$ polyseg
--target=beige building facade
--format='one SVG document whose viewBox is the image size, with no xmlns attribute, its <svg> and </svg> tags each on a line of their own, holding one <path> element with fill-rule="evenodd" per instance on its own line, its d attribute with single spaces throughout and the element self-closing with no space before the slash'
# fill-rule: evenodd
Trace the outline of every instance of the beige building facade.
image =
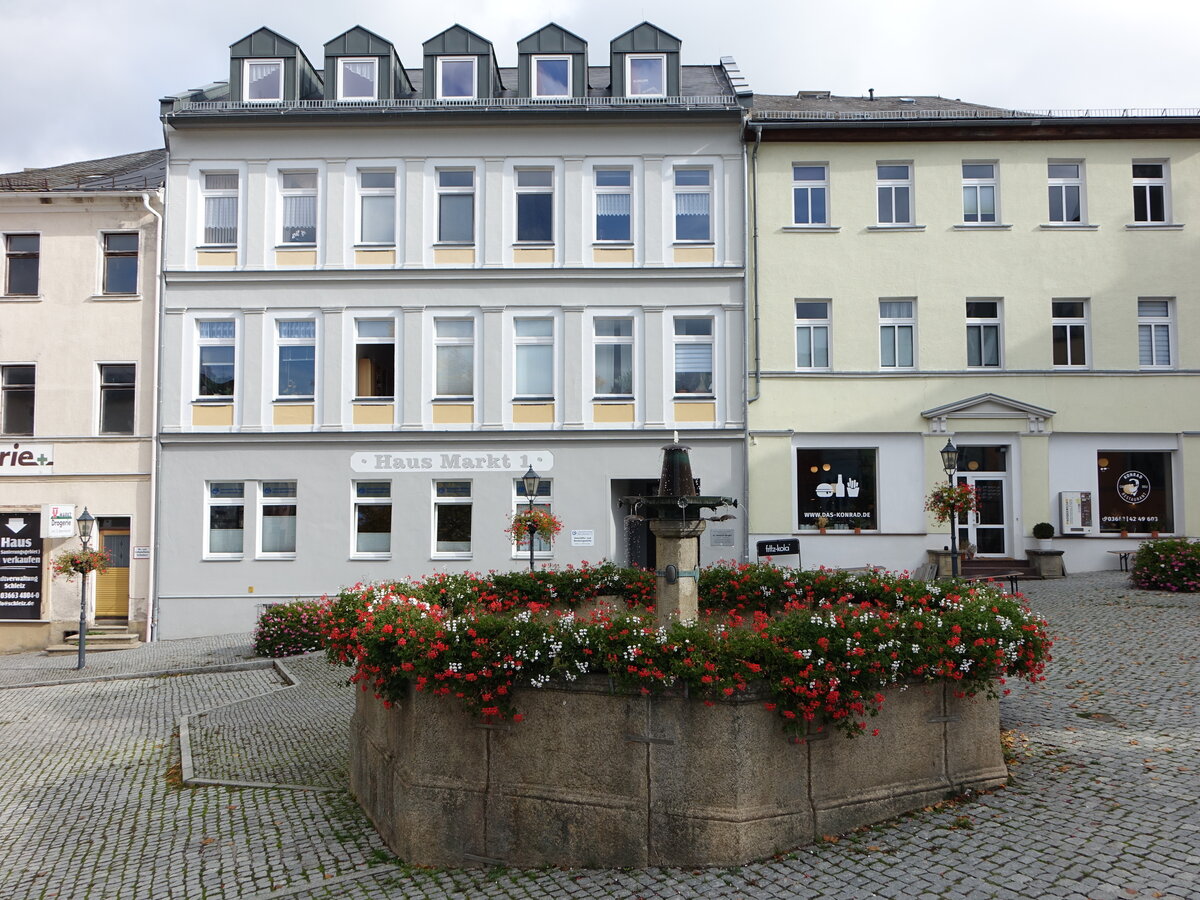
<svg viewBox="0 0 1200 900">
<path fill-rule="evenodd" d="M 750 286 L 749 481 L 751 540 L 799 537 L 804 566 L 877 564 L 913 570 L 949 544 L 949 533 L 924 511 L 924 497 L 947 478 L 939 453 L 950 439 L 959 450 L 956 480 L 976 487 L 982 508 L 959 526 L 958 539 L 981 559 L 1025 561 L 1035 523 L 1051 523 L 1067 571 L 1106 569 L 1150 534 L 1193 534 L 1200 519 L 1200 361 L 1195 350 L 1200 323 L 1195 223 L 1200 212 L 1200 123 L 1193 115 L 1034 116 L 932 98 L 851 99 L 816 95 L 757 97 L 745 134 L 750 148 L 754 269 Z"/>
<path fill-rule="evenodd" d="M 153 375 L 157 309 L 158 253 L 165 151 L 149 152 L 0 176 L 0 239 L 4 256 L 0 304 L 0 650 L 43 648 L 79 630 L 81 581 L 52 576 L 51 561 L 56 552 L 79 547 L 74 520 L 87 508 L 96 520 L 90 549 L 108 549 L 113 564 L 106 573 L 89 575 L 88 618 L 124 622 L 145 638 L 150 620 L 154 408 Z"/>
</svg>

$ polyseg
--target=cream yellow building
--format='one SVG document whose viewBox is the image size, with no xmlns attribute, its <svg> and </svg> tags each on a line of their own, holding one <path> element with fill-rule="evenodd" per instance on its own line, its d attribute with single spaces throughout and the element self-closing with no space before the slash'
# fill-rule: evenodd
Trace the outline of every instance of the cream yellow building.
<svg viewBox="0 0 1200 900">
<path fill-rule="evenodd" d="M 1022 114 L 934 98 L 840 98 L 814 92 L 793 97 L 757 96 L 746 129 L 751 175 L 750 233 L 755 268 L 750 278 L 749 509 L 751 540 L 800 536 L 803 565 L 917 567 L 949 543 L 948 529 L 935 524 L 922 507 L 928 490 L 946 479 L 939 453 L 949 438 L 960 449 L 957 478 L 977 487 L 983 508 L 960 526 L 960 539 L 984 559 L 1024 561 L 1035 522 L 1051 523 L 1068 572 L 1108 568 L 1149 533 L 1194 534 L 1200 519 L 1200 445 L 1198 224 L 1200 120 L 1195 114 Z"/>
<path fill-rule="evenodd" d="M 61 642 L 65 633 L 79 630 L 81 582 L 52 576 L 51 559 L 58 551 L 79 546 L 73 521 L 86 507 L 96 520 L 90 549 L 108 549 L 114 565 L 105 573 L 89 576 L 89 617 L 127 623 L 129 630 L 145 638 L 151 618 L 151 481 L 154 463 L 154 358 L 159 240 L 166 151 L 158 150 L 0 176 L 0 473 L 0 650 L 39 648 Z"/>
</svg>

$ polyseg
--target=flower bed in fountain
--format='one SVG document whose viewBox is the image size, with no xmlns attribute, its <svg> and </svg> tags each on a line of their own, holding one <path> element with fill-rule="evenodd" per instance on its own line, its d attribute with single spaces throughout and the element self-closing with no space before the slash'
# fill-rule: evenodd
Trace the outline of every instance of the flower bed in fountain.
<svg viewBox="0 0 1200 900">
<path fill-rule="evenodd" d="M 328 610 L 326 638 L 331 657 L 353 667 L 352 681 L 361 686 L 352 739 L 352 789 L 394 852 L 415 864 L 607 865 L 611 866 L 733 864 L 788 849 L 824 834 L 885 818 L 969 788 L 993 787 L 1006 779 L 999 743 L 997 694 L 1007 676 L 1039 680 L 1051 647 L 1043 624 L 1016 599 L 989 585 L 928 584 L 890 575 L 805 572 L 761 566 L 708 568 L 701 578 L 702 621 L 655 629 L 638 590 L 615 590 L 610 571 L 603 586 L 525 603 L 478 576 L 439 579 L 399 591 L 392 585 L 360 586 L 342 592 Z M 626 599 L 622 606 L 578 616 L 571 607 L 612 592 Z"/>
</svg>

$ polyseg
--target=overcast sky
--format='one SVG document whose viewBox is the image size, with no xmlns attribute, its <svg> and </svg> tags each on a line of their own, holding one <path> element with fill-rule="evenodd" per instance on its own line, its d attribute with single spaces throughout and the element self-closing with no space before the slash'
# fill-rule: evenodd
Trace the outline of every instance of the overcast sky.
<svg viewBox="0 0 1200 900">
<path fill-rule="evenodd" d="M 207 0 L 171 4 L 163 0 L 0 0 L 0 60 L 9 77 L 0 99 L 0 173 L 162 147 L 157 98 L 227 78 L 229 44 L 265 24 L 299 44 L 319 68 L 324 43 L 357 23 L 392 41 L 406 67 L 420 66 L 421 43 L 457 21 L 493 42 L 502 67 L 516 65 L 516 41 L 552 20 L 588 41 L 592 64 L 606 65 L 609 40 L 646 19 L 682 39 L 684 64 L 717 63 L 722 55 L 734 56 L 754 90 L 768 94 L 820 89 L 857 97 L 873 87 L 878 95 L 934 94 L 1002 107 L 1063 108 L 1200 107 L 1196 44 L 1200 28 L 1200 4 L 1192 0 L 825 0 L 555 0 Z"/>
</svg>

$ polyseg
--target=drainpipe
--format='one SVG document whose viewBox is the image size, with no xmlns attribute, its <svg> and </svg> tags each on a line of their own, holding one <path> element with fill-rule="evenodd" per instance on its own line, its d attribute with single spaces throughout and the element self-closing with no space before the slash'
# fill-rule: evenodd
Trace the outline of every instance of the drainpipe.
<svg viewBox="0 0 1200 900">
<path fill-rule="evenodd" d="M 747 405 L 759 399 L 761 380 L 760 320 L 759 303 L 759 270 L 758 259 L 759 251 L 758 202 L 758 155 L 762 133 L 762 125 L 755 125 L 755 140 L 751 158 L 751 193 L 752 197 L 751 218 L 752 269 L 751 281 L 752 329 L 754 345 L 754 386 L 752 395 L 747 398 Z"/>
<path fill-rule="evenodd" d="M 161 304 L 164 266 L 163 251 L 165 240 L 163 215 L 153 208 L 148 191 L 140 194 L 145 208 L 157 221 L 156 262 L 156 273 L 154 281 L 154 314 L 152 363 L 151 376 L 155 386 L 151 422 L 151 463 L 149 527 L 151 543 L 151 563 L 147 594 L 147 622 L 148 638 L 151 642 L 157 638 L 157 590 L 159 567 L 159 549 L 157 537 L 157 502 L 160 458 L 159 437 L 159 409 L 161 400 L 160 349 Z M 165 186 L 162 194 L 165 203 Z"/>
</svg>

